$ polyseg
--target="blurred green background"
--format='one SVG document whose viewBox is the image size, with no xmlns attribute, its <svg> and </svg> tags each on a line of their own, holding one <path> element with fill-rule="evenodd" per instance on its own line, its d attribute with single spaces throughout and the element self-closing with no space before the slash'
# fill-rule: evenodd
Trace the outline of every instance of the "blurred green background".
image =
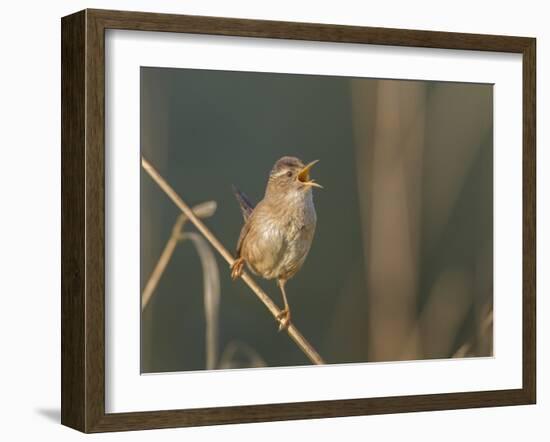
<svg viewBox="0 0 550 442">
<path fill-rule="evenodd" d="M 305 162 L 320 158 L 311 175 L 326 188 L 313 194 L 319 222 L 313 244 L 302 270 L 286 285 L 294 323 L 328 363 L 340 363 L 485 356 L 492 356 L 493 200 L 493 85 L 435 82 L 141 67 L 141 151 L 189 206 L 215 200 L 218 210 L 204 222 L 230 251 L 234 251 L 243 220 L 230 186 L 234 183 L 256 203 L 262 198 L 270 168 L 283 155 L 297 156 Z M 141 365 L 143 373 L 206 369 L 213 368 L 308 365 L 307 358 L 284 333 L 278 333 L 274 318 L 242 281 L 231 282 L 228 265 L 213 251 L 218 266 L 203 268 L 193 241 L 179 241 L 160 279 L 142 306 Z M 180 212 L 146 173 L 141 171 L 141 286 L 143 291 L 170 237 Z M 258 281 L 280 307 L 283 303 L 274 281 Z M 206 301 L 209 313 L 205 314 L 204 277 L 214 292 L 219 274 L 219 290 Z M 187 222 L 184 231 L 197 231 Z"/>
</svg>

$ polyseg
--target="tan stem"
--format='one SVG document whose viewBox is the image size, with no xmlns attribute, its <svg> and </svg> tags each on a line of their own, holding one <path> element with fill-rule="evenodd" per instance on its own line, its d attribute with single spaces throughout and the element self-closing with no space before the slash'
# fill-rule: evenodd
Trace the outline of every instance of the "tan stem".
<svg viewBox="0 0 550 442">
<path fill-rule="evenodd" d="M 199 231 L 231 266 L 234 261 L 234 257 L 195 214 L 192 210 L 171 187 L 146 159 L 142 157 L 142 167 L 182 212 L 195 226 Z M 287 333 L 296 344 L 314 364 L 324 364 L 324 360 L 292 323 L 287 329 Z M 281 312 L 277 306 L 271 299 L 247 273 L 244 271 L 241 277 L 244 281 L 264 304 L 276 320 Z"/>
</svg>

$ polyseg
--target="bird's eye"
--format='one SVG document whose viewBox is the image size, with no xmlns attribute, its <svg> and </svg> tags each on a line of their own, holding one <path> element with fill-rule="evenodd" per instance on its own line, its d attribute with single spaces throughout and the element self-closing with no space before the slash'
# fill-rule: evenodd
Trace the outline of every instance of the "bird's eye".
<svg viewBox="0 0 550 442">
<path fill-rule="evenodd" d="M 288 171 L 286 174 L 287 177 L 291 177 L 293 173 L 291 172 L 293 171 Z"/>
</svg>

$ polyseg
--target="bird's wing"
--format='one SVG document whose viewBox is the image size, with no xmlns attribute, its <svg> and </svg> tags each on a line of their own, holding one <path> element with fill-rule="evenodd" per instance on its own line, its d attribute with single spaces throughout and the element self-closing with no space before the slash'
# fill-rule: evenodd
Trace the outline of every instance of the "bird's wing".
<svg viewBox="0 0 550 442">
<path fill-rule="evenodd" d="M 246 223 L 248 219 L 252 213 L 254 209 L 254 205 L 246 195 L 242 192 L 235 186 L 233 184 L 233 191 L 240 206 L 245 223 Z"/>
<path fill-rule="evenodd" d="M 251 223 L 250 223 L 249 219 L 244 221 L 246 222 L 245 223 L 242 228 L 240 234 L 237 244 L 236 251 L 236 257 L 239 258 L 241 257 L 241 249 L 245 238 L 250 230 Z"/>
</svg>

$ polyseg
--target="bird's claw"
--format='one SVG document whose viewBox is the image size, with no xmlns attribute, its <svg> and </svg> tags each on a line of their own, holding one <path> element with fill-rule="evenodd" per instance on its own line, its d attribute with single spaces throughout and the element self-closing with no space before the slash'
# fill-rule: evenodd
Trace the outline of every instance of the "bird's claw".
<svg viewBox="0 0 550 442">
<path fill-rule="evenodd" d="M 237 279 L 242 275 L 244 266 L 244 258 L 240 257 L 241 258 L 236 259 L 231 266 L 231 276 L 232 280 L 236 280 Z"/>
<path fill-rule="evenodd" d="M 279 326 L 278 331 L 280 332 L 285 330 L 289 327 L 291 318 L 290 311 L 289 309 L 284 309 L 277 315 L 277 319 L 279 322 Z"/>
</svg>

